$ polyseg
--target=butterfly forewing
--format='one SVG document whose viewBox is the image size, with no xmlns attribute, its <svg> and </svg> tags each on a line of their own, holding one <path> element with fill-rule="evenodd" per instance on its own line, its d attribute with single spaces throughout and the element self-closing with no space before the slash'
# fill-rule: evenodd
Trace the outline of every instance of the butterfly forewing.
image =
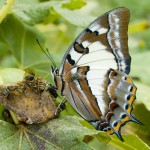
<svg viewBox="0 0 150 150">
<path fill-rule="evenodd" d="M 65 55 L 61 64 L 59 72 L 59 76 L 55 77 L 55 81 L 58 88 L 75 110 L 85 119 L 93 124 L 95 128 L 108 132 L 110 134 L 116 133 L 121 140 L 120 129 L 127 121 L 134 121 L 140 123 L 131 116 L 132 104 L 135 98 L 136 88 L 129 77 L 127 75 L 130 71 L 130 65 L 131 59 L 128 50 L 128 38 L 127 33 L 130 14 L 128 8 L 118 8 L 107 13 L 103 15 L 97 19 L 86 28 L 77 38 L 74 42 L 69 48 Z"/>
<path fill-rule="evenodd" d="M 128 38 L 127 33 L 130 14 L 128 9 L 126 8 L 119 8 L 114 10 L 113 10 L 103 15 L 98 18 L 92 23 L 80 34 L 74 42 L 69 48 L 65 55 L 61 64 L 60 70 L 60 74 L 64 74 L 73 67 L 77 66 L 77 62 L 79 62 L 79 64 L 89 63 L 93 63 L 98 60 L 101 61 L 96 63 L 99 65 L 102 60 L 104 64 L 108 63 L 107 67 L 110 68 L 117 69 L 124 72 L 128 74 L 130 71 L 130 56 L 128 52 Z M 65 69 L 65 63 L 68 62 L 71 64 L 71 68 L 67 66 Z M 92 62 L 91 61 L 87 61 L 87 57 L 92 59 Z M 94 57 L 94 58 L 90 56 L 91 55 L 95 56 Z M 114 63 L 113 65 L 110 63 Z M 85 57 L 83 57 L 84 54 Z M 93 53 L 95 54 L 90 54 Z M 102 64 L 101 67 L 103 66 Z"/>
</svg>

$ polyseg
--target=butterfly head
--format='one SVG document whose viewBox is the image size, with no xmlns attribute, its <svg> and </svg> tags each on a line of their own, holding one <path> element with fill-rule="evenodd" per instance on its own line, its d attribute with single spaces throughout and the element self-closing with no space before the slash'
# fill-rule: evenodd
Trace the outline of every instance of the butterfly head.
<svg viewBox="0 0 150 150">
<path fill-rule="evenodd" d="M 62 91 L 63 87 L 63 82 L 62 77 L 59 73 L 59 69 L 57 67 L 53 66 L 51 66 L 51 71 L 55 85 L 55 87 L 56 87 L 58 91 Z"/>
<path fill-rule="evenodd" d="M 59 72 L 58 68 L 54 67 L 56 66 L 51 66 L 51 72 L 53 76 L 58 76 L 59 74 Z"/>
</svg>

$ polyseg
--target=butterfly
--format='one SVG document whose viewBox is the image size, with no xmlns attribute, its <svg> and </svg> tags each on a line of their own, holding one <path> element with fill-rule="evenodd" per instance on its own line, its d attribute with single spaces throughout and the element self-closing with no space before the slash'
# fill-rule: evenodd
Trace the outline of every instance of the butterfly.
<svg viewBox="0 0 150 150">
<path fill-rule="evenodd" d="M 132 104 L 136 97 L 136 91 L 137 89 L 128 75 L 130 71 L 131 58 L 129 53 L 128 46 L 128 25 L 130 16 L 130 12 L 128 8 L 121 7 L 110 11 L 101 16 L 91 23 L 86 29 L 82 31 L 69 48 L 64 56 L 59 69 L 55 66 L 52 66 L 52 72 L 56 88 L 66 99 L 70 104 L 83 118 L 89 122 L 98 130 L 104 131 L 111 135 L 115 133 L 122 142 L 123 140 L 121 133 L 121 127 L 130 121 L 134 122 L 138 124 L 142 124 L 141 122 L 135 119 L 131 113 L 133 109 Z"/>
</svg>

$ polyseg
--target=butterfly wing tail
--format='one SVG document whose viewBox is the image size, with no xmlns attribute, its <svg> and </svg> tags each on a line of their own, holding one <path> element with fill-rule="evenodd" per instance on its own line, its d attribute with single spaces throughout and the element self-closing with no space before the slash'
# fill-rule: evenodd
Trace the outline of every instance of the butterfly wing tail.
<svg viewBox="0 0 150 150">
<path fill-rule="evenodd" d="M 113 102 L 117 103 L 117 107 L 113 109 L 112 109 L 110 104 L 109 107 L 110 105 L 110 109 L 113 113 L 115 115 L 111 117 L 108 121 L 110 125 L 116 134 L 121 140 L 120 131 L 121 127 L 125 125 L 126 123 L 130 121 L 134 122 L 138 124 L 142 124 L 142 123 L 133 117 L 131 113 L 133 109 L 132 105 L 134 101 L 136 98 L 136 92 L 137 88 L 136 87 L 133 83 L 130 77 L 124 73 L 121 72 L 116 70 L 110 69 L 108 77 L 110 82 L 109 83 L 107 91 L 109 95 Z"/>
</svg>

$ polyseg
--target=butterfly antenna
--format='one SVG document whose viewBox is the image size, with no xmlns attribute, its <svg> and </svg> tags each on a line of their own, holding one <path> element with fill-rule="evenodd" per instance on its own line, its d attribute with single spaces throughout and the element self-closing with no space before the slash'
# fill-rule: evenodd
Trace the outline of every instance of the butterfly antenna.
<svg viewBox="0 0 150 150">
<path fill-rule="evenodd" d="M 50 59 L 51 57 L 51 60 L 55 68 L 56 68 L 56 64 L 54 60 L 50 54 L 48 48 L 46 48 L 47 53 L 49 57 Z"/>
<path fill-rule="evenodd" d="M 49 59 L 51 61 L 55 68 L 56 68 L 56 63 L 54 61 L 47 48 L 46 49 L 45 51 L 42 46 L 38 40 L 37 38 L 36 40 L 41 49 Z"/>
</svg>

